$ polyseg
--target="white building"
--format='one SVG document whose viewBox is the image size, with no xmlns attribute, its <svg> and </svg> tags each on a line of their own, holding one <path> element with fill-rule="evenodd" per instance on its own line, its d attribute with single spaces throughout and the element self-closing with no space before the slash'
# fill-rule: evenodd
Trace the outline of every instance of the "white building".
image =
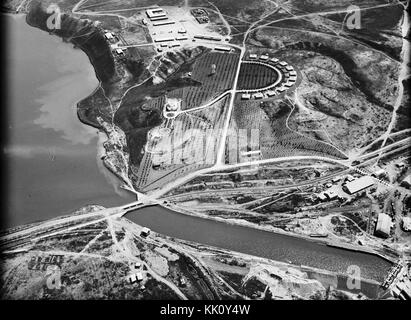
<svg viewBox="0 0 411 320">
<path fill-rule="evenodd" d="M 402 220 L 402 227 L 404 231 L 411 231 L 411 217 L 403 217 Z"/>
<path fill-rule="evenodd" d="M 149 228 L 145 227 L 144 227 L 141 232 L 141 235 L 144 236 L 148 236 L 150 234 L 151 230 Z"/>
<path fill-rule="evenodd" d="M 114 39 L 114 37 L 112 33 L 110 32 L 106 32 L 105 34 L 105 38 L 110 41 Z"/>
<path fill-rule="evenodd" d="M 250 100 L 251 99 L 251 95 L 249 93 L 246 93 L 242 94 L 242 99 L 245 100 Z"/>
<path fill-rule="evenodd" d="M 354 194 L 365 189 L 374 185 L 374 181 L 372 177 L 370 176 L 364 176 L 362 177 L 347 183 L 345 187 L 348 193 L 350 194 Z"/>
<path fill-rule="evenodd" d="M 166 12 L 161 8 L 154 8 L 156 9 L 152 9 L 146 10 L 146 13 L 149 19 L 164 17 L 166 17 Z"/>
<path fill-rule="evenodd" d="M 259 92 L 254 94 L 253 93 L 253 98 L 256 99 L 263 99 L 264 97 L 263 93 Z"/>
<path fill-rule="evenodd" d="M 261 60 L 265 61 L 269 59 L 269 56 L 265 54 L 260 56 L 260 60 Z"/>
<path fill-rule="evenodd" d="M 249 58 L 252 59 L 257 59 L 258 55 L 257 57 L 257 54 L 250 54 Z"/>
</svg>

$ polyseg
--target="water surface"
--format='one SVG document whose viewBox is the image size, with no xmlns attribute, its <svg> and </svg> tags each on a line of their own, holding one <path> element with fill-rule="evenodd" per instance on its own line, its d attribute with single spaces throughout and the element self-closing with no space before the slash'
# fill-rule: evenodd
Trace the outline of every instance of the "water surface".
<svg viewBox="0 0 411 320">
<path fill-rule="evenodd" d="M 113 183 L 119 183 L 103 166 L 98 156 L 98 137 L 97 130 L 81 123 L 76 114 L 76 103 L 93 92 L 98 85 L 93 68 L 86 54 L 58 38 L 26 24 L 24 16 L 2 15 L 8 26 L 8 40 L 5 60 L 8 70 L 6 77 L 8 84 L 9 99 L 7 107 L 8 113 L 8 142 L 4 149 L 8 165 L 8 184 L 9 196 L 7 207 L 6 227 L 52 218 L 72 211 L 87 204 L 97 204 L 105 206 L 113 206 L 133 201 L 135 197 L 123 191 L 120 196 L 115 190 Z"/>
</svg>

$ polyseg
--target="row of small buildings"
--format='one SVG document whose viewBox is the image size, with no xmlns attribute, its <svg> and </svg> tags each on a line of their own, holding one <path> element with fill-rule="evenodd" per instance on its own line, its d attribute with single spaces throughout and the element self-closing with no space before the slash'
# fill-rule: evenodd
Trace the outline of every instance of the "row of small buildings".
<svg viewBox="0 0 411 320">
<path fill-rule="evenodd" d="M 247 92 L 241 95 L 243 100 L 258 99 L 270 98 L 280 94 L 294 85 L 295 85 L 297 78 L 297 73 L 292 66 L 287 63 L 276 58 L 271 58 L 266 54 L 258 56 L 257 54 L 250 54 L 248 61 L 258 61 L 262 63 L 267 63 L 274 66 L 281 71 L 282 75 L 284 79 L 283 80 L 278 87 L 272 88 L 258 92 L 253 93 Z"/>
</svg>

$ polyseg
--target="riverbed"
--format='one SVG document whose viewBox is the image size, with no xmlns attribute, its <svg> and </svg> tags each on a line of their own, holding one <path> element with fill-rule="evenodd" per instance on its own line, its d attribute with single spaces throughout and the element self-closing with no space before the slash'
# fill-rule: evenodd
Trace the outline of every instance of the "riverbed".
<svg viewBox="0 0 411 320">
<path fill-rule="evenodd" d="M 110 207 L 136 200 L 133 195 L 119 189 L 119 182 L 103 165 L 100 159 L 101 153 L 101 143 L 106 138 L 95 129 L 81 123 L 77 117 L 76 104 L 94 91 L 99 84 L 91 64 L 85 53 L 56 37 L 26 24 L 24 15 L 3 15 L 9 33 L 5 61 L 8 68 L 6 76 L 9 96 L 7 101 L 8 125 L 8 141 L 3 151 L 8 165 L 7 187 L 8 193 L 7 210 L 4 228 L 47 219 L 70 213 L 84 205 L 95 204 Z"/>
</svg>

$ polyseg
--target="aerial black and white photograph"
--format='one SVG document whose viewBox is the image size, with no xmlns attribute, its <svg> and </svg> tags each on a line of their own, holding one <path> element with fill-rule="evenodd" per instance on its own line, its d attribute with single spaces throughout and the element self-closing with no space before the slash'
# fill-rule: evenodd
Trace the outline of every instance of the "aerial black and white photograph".
<svg viewBox="0 0 411 320">
<path fill-rule="evenodd" d="M 201 308 L 165 303 L 151 309 L 153 315 L 165 316 L 246 315 L 253 311 L 255 299 L 275 307 L 275 300 L 317 300 L 317 305 L 326 300 L 411 300 L 411 183 L 410 14 L 409 1 L 383 0 L 3 0 L 1 6 L 3 52 L 2 139 L 2 201 L 0 237 L 0 300 L 179 300 L 206 300 L 213 304 Z"/>
</svg>

